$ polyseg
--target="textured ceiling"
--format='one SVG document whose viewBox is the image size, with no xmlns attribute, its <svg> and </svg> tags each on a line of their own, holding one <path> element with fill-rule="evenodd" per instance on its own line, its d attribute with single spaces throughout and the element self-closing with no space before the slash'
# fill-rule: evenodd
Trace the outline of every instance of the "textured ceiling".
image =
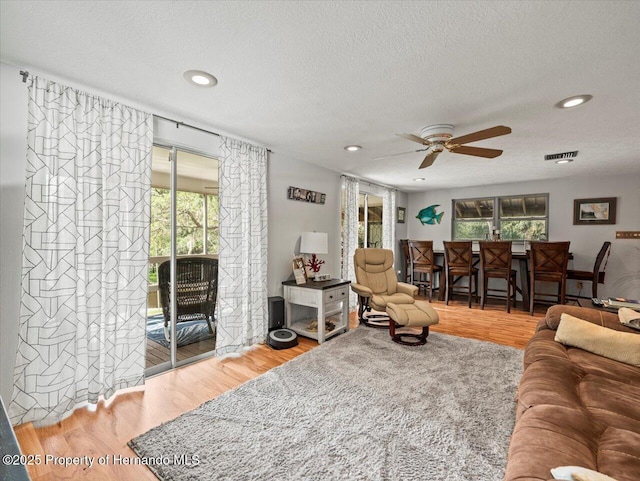
<svg viewBox="0 0 640 481">
<path fill-rule="evenodd" d="M 66 2 L 1 1 L 0 54 L 3 62 L 44 72 L 128 98 L 184 119 L 198 121 L 265 144 L 277 153 L 408 190 L 477 185 L 588 174 L 640 172 L 638 145 L 640 126 L 640 62 L 637 51 L 640 41 L 640 2 L 436 2 L 218 2 L 100 1 Z M 431 168 L 419 171 L 420 153 L 380 160 L 374 158 L 420 147 L 395 135 L 402 132 L 419 134 L 421 127 L 436 123 L 452 123 L 459 135 L 501 124 L 512 127 L 513 134 L 472 145 L 504 149 L 502 157 L 490 160 L 443 152 Z M 181 75 L 188 69 L 202 69 L 217 76 L 219 85 L 205 90 L 187 84 Z M 559 110 L 552 106 L 565 97 L 585 93 L 595 95 L 591 102 L 575 109 Z M 545 154 L 579 149 L 579 156 L 572 164 L 558 165 L 542 160 Z M 347 144 L 361 144 L 364 150 L 349 154 L 342 149 Z M 426 182 L 412 182 L 414 177 L 426 177 Z"/>
</svg>

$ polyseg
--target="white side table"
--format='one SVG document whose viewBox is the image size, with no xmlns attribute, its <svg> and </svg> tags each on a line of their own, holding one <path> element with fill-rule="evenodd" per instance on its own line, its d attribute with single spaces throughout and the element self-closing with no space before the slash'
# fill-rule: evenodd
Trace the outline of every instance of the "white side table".
<svg viewBox="0 0 640 481">
<path fill-rule="evenodd" d="M 350 280 L 332 279 L 328 281 L 315 282 L 311 280 L 304 284 L 299 285 L 293 280 L 284 282 L 285 318 L 286 326 L 300 335 L 314 339 L 320 344 L 330 337 L 349 330 L 349 288 Z M 316 309 L 317 315 L 311 318 L 294 319 L 292 305 L 308 306 Z M 328 333 L 325 329 L 325 320 L 331 317 L 336 321 L 336 327 Z M 306 328 L 313 319 L 318 319 L 318 331 L 310 331 Z"/>
</svg>

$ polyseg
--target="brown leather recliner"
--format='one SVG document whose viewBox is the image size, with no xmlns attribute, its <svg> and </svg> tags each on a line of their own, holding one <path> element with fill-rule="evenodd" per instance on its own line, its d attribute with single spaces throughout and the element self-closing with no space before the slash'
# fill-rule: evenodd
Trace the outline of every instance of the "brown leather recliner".
<svg viewBox="0 0 640 481">
<path fill-rule="evenodd" d="M 384 312 L 388 303 L 401 304 L 414 304 L 414 298 L 418 291 L 417 287 L 406 283 L 398 282 L 394 268 L 394 260 L 393 251 L 388 249 L 372 248 L 360 248 L 355 251 L 354 260 L 357 283 L 351 284 L 351 288 L 358 296 L 358 314 L 360 322 L 370 327 L 388 328 L 389 317 Z M 383 312 L 371 315 L 371 310 Z"/>
</svg>

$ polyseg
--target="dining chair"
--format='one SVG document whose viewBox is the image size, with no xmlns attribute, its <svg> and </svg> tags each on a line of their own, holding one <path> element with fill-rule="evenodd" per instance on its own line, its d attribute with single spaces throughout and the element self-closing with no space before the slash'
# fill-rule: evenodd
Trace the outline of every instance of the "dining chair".
<svg viewBox="0 0 640 481">
<path fill-rule="evenodd" d="M 598 284 L 604 284 L 606 264 L 611 250 L 611 242 L 605 240 L 595 260 L 593 271 L 567 270 L 567 279 L 582 281 L 590 281 L 592 284 L 592 298 L 598 298 Z"/>
<path fill-rule="evenodd" d="M 445 292 L 445 304 L 448 305 L 449 299 L 452 292 L 455 281 L 451 276 L 464 277 L 469 277 L 469 282 L 467 286 L 457 286 L 461 288 L 466 288 L 468 295 L 468 307 L 471 308 L 472 300 L 472 281 L 475 281 L 475 287 L 476 303 L 478 300 L 478 269 L 473 267 L 473 262 L 472 241 L 444 241 L 445 272 L 446 283 Z"/>
<path fill-rule="evenodd" d="M 419 290 L 422 285 L 428 293 L 430 303 L 432 299 L 434 273 L 442 271 L 442 267 L 434 263 L 433 241 L 414 241 L 410 240 L 408 244 L 409 249 L 411 276 L 410 283 L 418 286 Z"/>
<path fill-rule="evenodd" d="M 482 279 L 481 309 L 484 309 L 488 291 L 497 291 L 497 289 L 488 289 L 488 282 L 490 278 L 505 279 L 507 282 L 506 294 L 507 292 L 506 312 L 510 313 L 511 300 L 513 296 L 514 308 L 516 297 L 516 280 L 517 272 L 512 269 L 512 241 L 481 241 L 479 244 L 480 268 L 480 275 Z"/>
<path fill-rule="evenodd" d="M 408 247 L 409 239 L 402 239 L 399 241 L 400 243 L 403 260 L 404 270 L 404 283 L 411 283 L 411 263 L 409 251 L 409 245 Z"/>
<path fill-rule="evenodd" d="M 570 241 L 564 242 L 531 242 L 529 263 L 530 277 L 530 314 L 533 316 L 536 290 L 536 281 L 558 283 L 558 303 L 565 304 L 566 290 L 567 269 Z M 548 296 L 555 296 L 552 294 L 538 294 Z"/>
</svg>

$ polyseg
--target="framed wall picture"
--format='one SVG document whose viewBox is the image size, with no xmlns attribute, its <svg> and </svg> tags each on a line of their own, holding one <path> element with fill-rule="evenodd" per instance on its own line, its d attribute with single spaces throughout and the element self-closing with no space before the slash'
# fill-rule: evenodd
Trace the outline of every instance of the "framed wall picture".
<svg viewBox="0 0 640 481">
<path fill-rule="evenodd" d="M 287 197 L 290 201 L 291 200 L 301 201 L 316 204 L 325 204 L 326 198 L 326 194 L 319 192 L 298 188 L 300 187 L 288 186 Z"/>
<path fill-rule="evenodd" d="M 397 210 L 397 223 L 405 223 L 406 221 L 406 208 L 404 207 L 398 207 Z"/>
<path fill-rule="evenodd" d="M 587 225 L 616 224 L 616 197 L 608 198 L 574 199 L 574 225 Z"/>
</svg>

